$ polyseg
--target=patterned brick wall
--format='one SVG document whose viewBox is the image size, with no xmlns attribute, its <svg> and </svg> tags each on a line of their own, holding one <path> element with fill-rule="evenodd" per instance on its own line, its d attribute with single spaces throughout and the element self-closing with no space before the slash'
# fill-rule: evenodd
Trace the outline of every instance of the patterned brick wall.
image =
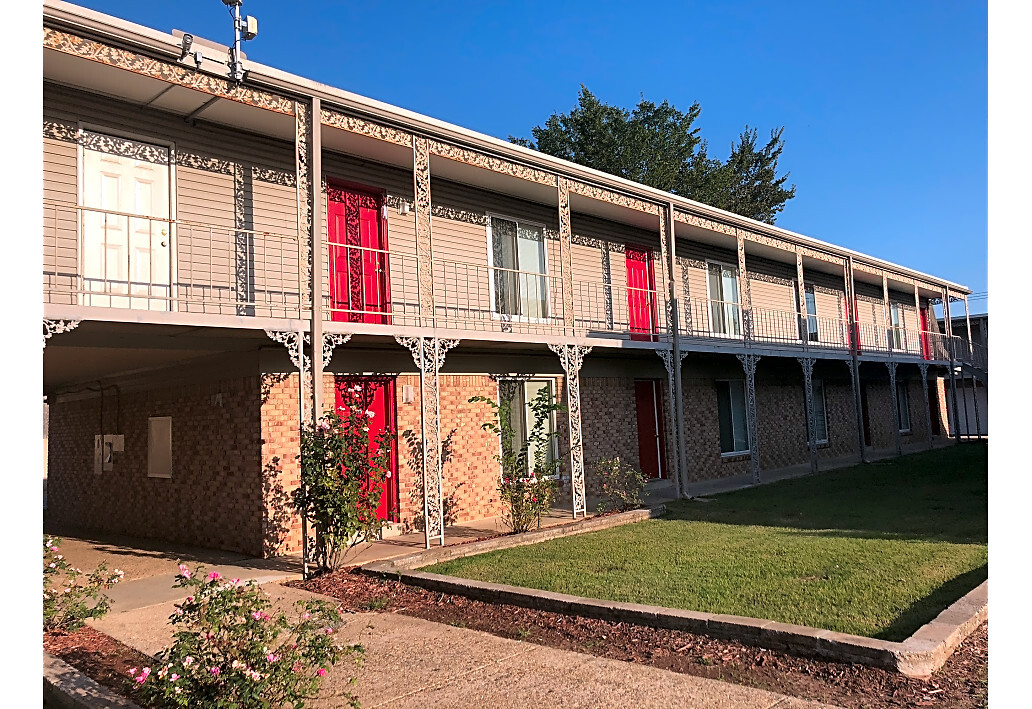
<svg viewBox="0 0 1032 709">
<path fill-rule="evenodd" d="M 94 435 L 101 433 L 101 402 L 99 397 L 51 402 L 48 523 L 262 555 L 262 486 L 260 455 L 259 385 L 257 377 L 243 377 L 202 384 L 153 389 L 116 395 L 105 392 L 103 411 L 103 433 L 124 434 L 125 452 L 115 453 L 111 471 L 93 473 Z M 168 479 L 147 477 L 148 417 L 172 416 L 172 477 Z"/>
<path fill-rule="evenodd" d="M 714 479 L 750 473 L 751 467 L 749 456 L 721 457 L 718 420 L 718 408 L 715 378 L 691 377 L 687 371 L 682 374 L 683 400 L 688 471 L 686 477 L 689 482 Z"/>
<path fill-rule="evenodd" d="M 798 372 L 790 374 L 785 372 L 783 378 L 759 371 L 765 364 L 762 360 L 758 368 L 756 389 L 757 413 L 761 470 L 782 468 L 809 461 L 804 383 L 801 368 L 797 365 Z"/>
<path fill-rule="evenodd" d="M 820 446 L 818 450 L 819 459 L 831 459 L 849 455 L 858 455 L 859 438 L 857 432 L 856 406 L 851 383 L 847 380 L 839 381 L 824 379 L 828 434 L 828 444 Z"/>
</svg>

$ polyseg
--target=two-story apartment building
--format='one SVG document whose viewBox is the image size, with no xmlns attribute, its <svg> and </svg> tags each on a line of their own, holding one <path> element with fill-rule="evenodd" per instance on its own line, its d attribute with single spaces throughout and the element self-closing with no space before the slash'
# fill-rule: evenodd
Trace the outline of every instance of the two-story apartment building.
<svg viewBox="0 0 1032 709">
<path fill-rule="evenodd" d="M 48 519 L 58 523 L 259 554 L 297 550 L 300 525 L 285 502 L 298 480 L 299 423 L 359 392 L 373 414 L 371 429 L 397 435 L 396 454 L 381 513 L 403 527 L 420 524 L 429 544 L 443 541 L 447 520 L 472 520 L 497 515 L 498 440 L 480 428 L 491 412 L 473 395 L 524 403 L 546 387 L 567 405 L 557 419 L 563 504 L 582 516 L 598 486 L 591 467 L 600 459 L 619 455 L 671 496 L 691 496 L 698 482 L 740 475 L 759 482 L 766 470 L 865 459 L 872 451 L 928 448 L 945 417 L 943 391 L 954 379 L 955 337 L 940 333 L 931 305 L 964 298 L 970 291 L 958 284 L 615 177 L 249 61 L 243 82 L 227 77 L 225 50 L 54 0 L 44 2 L 44 384 L 50 410 Z"/>
</svg>

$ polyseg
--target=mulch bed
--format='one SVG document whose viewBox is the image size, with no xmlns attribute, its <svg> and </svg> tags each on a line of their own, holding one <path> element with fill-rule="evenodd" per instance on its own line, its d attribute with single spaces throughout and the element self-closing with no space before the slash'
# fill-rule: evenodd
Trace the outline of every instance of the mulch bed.
<svg viewBox="0 0 1032 709">
<path fill-rule="evenodd" d="M 576 617 L 501 604 L 491 604 L 455 595 L 432 592 L 389 579 L 380 579 L 347 570 L 288 585 L 335 597 L 348 610 L 356 612 L 391 612 L 491 633 L 499 636 L 603 657 L 649 665 L 666 670 L 757 687 L 792 696 L 853 708 L 923 707 L 970 709 L 987 707 L 988 654 L 987 623 L 977 629 L 930 680 L 922 681 L 870 667 L 805 658 L 684 632 Z M 44 634 L 44 648 L 101 684 L 127 697 L 130 693 L 129 668 L 152 665 L 154 659 L 88 626 L 69 634 Z"/>
<path fill-rule="evenodd" d="M 71 633 L 44 633 L 43 645 L 46 651 L 77 669 L 98 683 L 124 696 L 130 696 L 133 684 L 128 675 L 130 669 L 149 666 L 154 662 L 152 658 L 87 625 Z"/>
<path fill-rule="evenodd" d="M 984 623 L 960 645 L 949 660 L 930 680 L 923 681 L 871 667 L 801 657 L 684 632 L 599 620 L 472 600 L 462 596 L 429 591 L 386 578 L 375 578 L 350 570 L 343 570 L 303 582 L 296 581 L 286 584 L 337 598 L 347 610 L 358 612 L 391 612 L 482 631 L 504 637 L 592 655 L 649 665 L 666 670 L 762 688 L 783 694 L 852 708 L 923 707 L 970 709 L 986 707 L 988 694 L 988 623 Z"/>
</svg>

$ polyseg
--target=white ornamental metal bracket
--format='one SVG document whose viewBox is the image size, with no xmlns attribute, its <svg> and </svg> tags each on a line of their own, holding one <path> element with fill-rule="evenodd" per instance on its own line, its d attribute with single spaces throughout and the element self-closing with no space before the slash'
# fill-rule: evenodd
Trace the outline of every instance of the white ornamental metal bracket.
<svg viewBox="0 0 1032 709">
<path fill-rule="evenodd" d="M 746 379 L 747 422 L 750 439 L 749 443 L 753 484 L 759 484 L 760 480 L 759 471 L 759 452 L 758 429 L 755 382 L 755 373 L 757 364 L 762 356 L 750 353 L 736 355 L 742 364 Z"/>
<path fill-rule="evenodd" d="M 570 344 L 548 344 L 549 349 L 559 356 L 561 365 L 566 375 L 566 388 L 567 394 L 570 436 L 571 488 L 573 507 L 573 515 L 575 519 L 579 513 L 586 517 L 586 499 L 579 387 L 579 373 L 585 356 L 591 351 L 592 347 Z"/>
<path fill-rule="evenodd" d="M 813 371 L 816 359 L 809 357 L 798 357 L 797 360 L 803 369 L 806 415 L 807 419 L 808 445 L 812 473 L 818 473 L 816 433 L 816 415 L 812 381 Z"/>
<path fill-rule="evenodd" d="M 74 329 L 80 324 L 81 320 L 56 320 L 44 319 L 43 346 L 45 350 L 47 340 L 56 334 L 60 334 L 68 332 Z"/>
</svg>

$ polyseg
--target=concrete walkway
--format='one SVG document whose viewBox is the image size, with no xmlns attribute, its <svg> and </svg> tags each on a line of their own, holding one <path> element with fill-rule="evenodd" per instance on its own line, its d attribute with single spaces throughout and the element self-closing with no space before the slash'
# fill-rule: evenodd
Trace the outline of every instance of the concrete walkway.
<svg viewBox="0 0 1032 709">
<path fill-rule="evenodd" d="M 331 670 L 313 707 L 341 707 L 340 693 L 355 692 L 363 707 L 525 707 L 528 701 L 546 702 L 553 707 L 689 706 L 702 708 L 811 709 L 827 706 L 733 684 L 683 675 L 655 668 L 540 646 L 396 614 L 361 613 L 347 615 L 340 636 L 343 641 L 362 644 L 366 649 L 364 665 L 356 671 L 346 662 Z M 224 552 L 154 544 L 127 539 L 66 538 L 62 551 L 73 565 L 88 569 L 105 557 L 111 566 L 133 572 L 107 594 L 113 599 L 111 613 L 90 625 L 151 656 L 172 642 L 172 628 L 167 619 L 184 593 L 172 588 L 177 559 L 218 571 L 228 578 L 254 579 L 262 583 L 278 610 L 289 611 L 295 601 L 315 595 L 283 586 L 275 581 L 299 576 L 298 559 L 247 559 Z M 412 551 L 409 543 L 383 544 L 380 549 L 391 556 Z M 353 673 L 358 677 L 355 684 L 348 683 Z"/>
</svg>

